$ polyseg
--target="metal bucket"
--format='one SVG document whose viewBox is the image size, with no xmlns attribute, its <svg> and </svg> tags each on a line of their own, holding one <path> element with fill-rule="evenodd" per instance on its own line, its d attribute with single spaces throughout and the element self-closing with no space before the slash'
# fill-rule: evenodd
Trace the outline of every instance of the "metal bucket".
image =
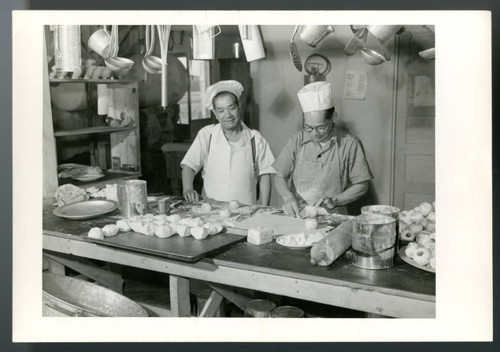
<svg viewBox="0 0 500 352">
<path fill-rule="evenodd" d="M 396 219 L 384 215 L 374 214 L 362 214 L 357 217 L 354 223 L 354 227 L 352 237 L 352 248 L 354 252 L 353 264 L 359 267 L 369 269 L 380 269 L 389 268 L 393 266 L 394 257 L 396 252 L 396 239 L 397 235 L 396 226 Z"/>
<path fill-rule="evenodd" d="M 48 317 L 147 317 L 148 315 L 145 309 L 133 301 L 115 292 L 103 287 L 81 280 L 65 276 L 47 273 L 43 273 L 43 316 Z"/>
<path fill-rule="evenodd" d="M 248 302 L 245 307 L 244 316 L 247 317 L 263 318 L 267 317 L 271 317 L 272 310 L 276 308 L 276 304 L 269 300 L 261 299 L 256 299 Z"/>
<path fill-rule="evenodd" d="M 143 215 L 148 213 L 147 194 L 147 181 L 139 180 L 128 180 L 117 184 L 118 205 L 121 215 L 127 218 L 138 215 Z"/>
</svg>

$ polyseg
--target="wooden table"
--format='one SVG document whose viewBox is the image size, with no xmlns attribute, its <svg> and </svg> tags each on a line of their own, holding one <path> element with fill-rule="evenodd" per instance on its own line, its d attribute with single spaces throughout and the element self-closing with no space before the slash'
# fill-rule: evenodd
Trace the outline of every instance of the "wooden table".
<svg viewBox="0 0 500 352">
<path fill-rule="evenodd" d="M 435 317 L 435 274 L 412 267 L 397 257 L 393 268 L 381 270 L 367 270 L 353 266 L 347 253 L 329 267 L 319 267 L 311 265 L 309 251 L 299 251 L 285 248 L 274 242 L 263 246 L 254 246 L 244 242 L 228 249 L 224 252 L 203 259 L 195 263 L 187 263 L 132 251 L 95 244 L 85 239 L 81 234 L 88 232 L 88 225 L 82 225 L 86 222 L 64 221 L 65 227 L 49 228 L 53 214 L 45 208 L 44 213 L 43 244 L 44 253 L 50 255 L 92 259 L 170 274 L 170 297 L 172 316 L 190 316 L 189 291 L 189 278 L 201 280 L 211 283 L 251 289 L 294 298 L 394 317 L 412 317 L 431 318 Z M 221 296 L 214 294 L 209 301 L 220 302 Z M 102 217 L 95 223 L 105 222 L 107 217 Z M 213 305 L 207 304 L 205 309 L 214 310 Z"/>
</svg>

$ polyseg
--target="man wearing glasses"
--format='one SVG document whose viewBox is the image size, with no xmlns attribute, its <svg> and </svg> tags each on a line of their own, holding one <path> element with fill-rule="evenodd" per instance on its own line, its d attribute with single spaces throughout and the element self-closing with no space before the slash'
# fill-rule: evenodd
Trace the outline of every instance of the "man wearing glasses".
<svg viewBox="0 0 500 352">
<path fill-rule="evenodd" d="M 347 214 L 346 205 L 358 200 L 367 192 L 369 185 L 369 180 L 373 178 L 360 140 L 344 131 L 338 129 L 335 123 L 336 115 L 332 97 L 332 85 L 327 82 L 315 82 L 305 86 L 297 93 L 303 113 L 304 121 L 303 129 L 292 136 L 272 166 L 277 171 L 274 182 L 276 189 L 283 199 L 283 208 L 285 215 L 299 217 L 300 209 L 306 205 L 323 206 L 329 211 L 343 214 Z"/>
</svg>

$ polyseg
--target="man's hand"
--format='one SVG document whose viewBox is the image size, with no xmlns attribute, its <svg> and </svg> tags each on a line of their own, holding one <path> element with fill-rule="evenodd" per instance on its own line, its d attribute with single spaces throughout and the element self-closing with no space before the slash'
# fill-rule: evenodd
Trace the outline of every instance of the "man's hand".
<svg viewBox="0 0 500 352">
<path fill-rule="evenodd" d="M 184 199 L 190 202 L 195 202 L 199 201 L 200 197 L 200 195 L 193 189 L 182 192 L 183 193 Z"/>
<path fill-rule="evenodd" d="M 328 209 L 330 210 L 335 208 L 338 204 L 339 202 L 337 198 L 335 197 L 331 198 L 325 197 L 318 200 L 318 201 L 314 203 L 314 206 L 319 206 L 323 205 Z"/>
<path fill-rule="evenodd" d="M 285 215 L 293 217 L 300 218 L 300 213 L 299 206 L 297 201 L 293 195 L 289 195 L 291 196 L 285 196 L 283 199 L 283 210 L 285 214 Z"/>
</svg>

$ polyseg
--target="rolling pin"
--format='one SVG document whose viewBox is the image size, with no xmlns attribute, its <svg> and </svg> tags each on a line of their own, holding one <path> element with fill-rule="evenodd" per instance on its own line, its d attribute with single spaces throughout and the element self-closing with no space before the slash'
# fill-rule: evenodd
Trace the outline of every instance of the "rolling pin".
<svg viewBox="0 0 500 352">
<path fill-rule="evenodd" d="M 315 265 L 324 266 L 330 265 L 344 253 L 351 245 L 352 241 L 353 221 L 345 221 L 333 230 L 324 238 L 316 243 L 311 249 L 311 264 Z"/>
</svg>

